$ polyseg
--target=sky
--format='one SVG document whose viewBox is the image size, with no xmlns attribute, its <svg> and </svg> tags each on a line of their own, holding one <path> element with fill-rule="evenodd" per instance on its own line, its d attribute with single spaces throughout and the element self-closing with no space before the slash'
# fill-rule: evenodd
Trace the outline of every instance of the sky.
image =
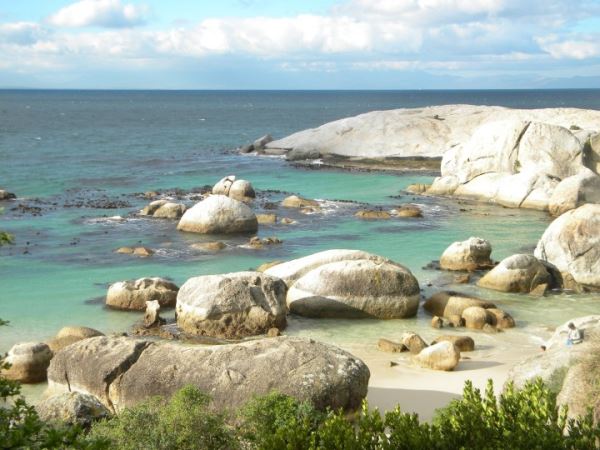
<svg viewBox="0 0 600 450">
<path fill-rule="evenodd" d="M 600 0 L 196 0 L 0 0 L 0 88 L 142 89 L 450 89 L 557 88 L 600 87 Z"/>
</svg>

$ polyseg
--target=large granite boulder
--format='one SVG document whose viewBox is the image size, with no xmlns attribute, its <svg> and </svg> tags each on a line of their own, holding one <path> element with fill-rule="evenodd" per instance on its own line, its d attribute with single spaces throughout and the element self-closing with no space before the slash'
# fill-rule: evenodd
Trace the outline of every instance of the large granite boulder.
<svg viewBox="0 0 600 450">
<path fill-rule="evenodd" d="M 485 288 L 506 292 L 527 293 L 531 292 L 538 286 L 543 284 L 548 285 L 552 285 L 552 277 L 545 265 L 532 255 L 522 254 L 517 254 L 506 258 L 502 261 L 483 277 L 479 280 L 478 285 Z"/>
<path fill-rule="evenodd" d="M 189 333 L 225 338 L 239 338 L 266 333 L 270 328 L 286 328 L 286 285 L 282 280 L 259 272 L 239 272 L 229 274 L 200 276 L 189 279 L 181 287 L 177 296 L 177 322 L 179 327 Z"/>
<path fill-rule="evenodd" d="M 1 376 L 7 379 L 18 381 L 22 383 L 38 383 L 46 380 L 46 372 L 53 354 L 48 345 L 44 343 L 21 343 L 13 346 L 9 351 L 4 361 L 12 366 L 1 371 Z"/>
<path fill-rule="evenodd" d="M 551 264 L 564 275 L 571 275 L 577 284 L 593 290 L 600 290 L 600 204 L 586 204 L 574 210 L 568 211 L 553 221 L 546 230 L 538 243 L 534 253 L 536 257 Z"/>
<path fill-rule="evenodd" d="M 287 301 L 290 312 L 307 317 L 319 317 L 372 318 L 387 319 L 413 317 L 418 309 L 420 292 L 418 281 L 407 268 L 393 262 L 382 259 L 378 261 L 370 259 L 340 261 L 321 265 L 307 273 L 293 283 L 288 292 Z"/>
<path fill-rule="evenodd" d="M 312 270 L 325 264 L 342 261 L 371 259 L 377 262 L 384 261 L 387 259 L 359 250 L 333 249 L 320 252 L 286 262 L 284 262 L 265 270 L 266 274 L 280 278 L 290 287 L 297 280 Z"/>
<path fill-rule="evenodd" d="M 47 342 L 47 344 L 54 353 L 75 342 L 85 339 L 98 336 L 102 336 L 105 335 L 101 332 L 92 328 L 76 326 L 64 326 L 57 334 L 54 338 Z"/>
<path fill-rule="evenodd" d="M 600 181 L 598 175 L 584 157 L 589 146 L 589 134 L 581 136 L 552 121 L 521 120 L 518 115 L 506 120 L 485 123 L 472 132 L 470 139 L 450 149 L 444 154 L 441 166 L 441 175 L 427 192 L 431 194 L 451 195 L 496 203 L 506 206 L 547 210 L 552 206 L 553 211 L 563 211 L 584 201 L 596 201 L 598 196 L 594 188 Z M 594 129 L 600 129 L 600 124 L 596 124 Z M 562 182 L 567 183 L 559 189 Z"/>
<path fill-rule="evenodd" d="M 110 417 L 110 411 L 95 397 L 91 395 L 78 392 L 65 392 L 60 394 L 51 396 L 38 403 L 35 408 L 40 418 L 46 422 L 59 422 L 73 425 L 76 424 L 87 428 L 91 426 L 93 422 Z"/>
<path fill-rule="evenodd" d="M 255 214 L 247 205 L 242 202 L 223 195 L 212 195 L 187 210 L 179 222 L 177 229 L 184 231 L 207 234 L 221 234 L 244 233 L 256 232 L 258 228 L 258 222 Z"/>
<path fill-rule="evenodd" d="M 454 242 L 445 250 L 440 259 L 440 264 L 441 268 L 446 270 L 473 271 L 492 267 L 493 263 L 490 258 L 492 250 L 491 244 L 487 240 L 475 237 L 471 237 L 465 241 Z"/>
<path fill-rule="evenodd" d="M 418 355 L 414 356 L 414 360 L 420 367 L 437 370 L 448 371 L 452 371 L 458 364 L 460 360 L 460 352 L 456 346 L 450 341 L 442 341 L 423 349 Z"/>
<path fill-rule="evenodd" d="M 246 180 L 238 179 L 233 174 L 220 180 L 212 189 L 212 193 L 218 195 L 224 195 L 237 200 L 243 201 L 255 198 L 256 194 L 254 189 L 250 182 Z"/>
<path fill-rule="evenodd" d="M 162 307 L 174 307 L 176 303 L 178 288 L 174 283 L 159 277 L 143 278 L 135 280 L 122 281 L 114 283 L 108 288 L 106 299 L 106 305 L 112 308 L 126 310 L 146 311 L 146 301 L 157 300 Z"/>
<path fill-rule="evenodd" d="M 328 408 L 353 410 L 359 407 L 367 392 L 369 369 L 361 360 L 336 347 L 311 340 L 282 336 L 226 345 L 203 346 L 125 338 L 98 337 L 76 343 L 57 353 L 49 367 L 49 391 L 54 393 L 76 391 L 93 395 L 112 411 L 120 411 L 127 407 L 135 405 L 153 396 L 169 397 L 186 385 L 192 385 L 211 395 L 214 407 L 220 410 L 237 409 L 253 397 L 275 391 L 292 396 L 302 401 L 308 401 L 320 409 Z"/>
</svg>

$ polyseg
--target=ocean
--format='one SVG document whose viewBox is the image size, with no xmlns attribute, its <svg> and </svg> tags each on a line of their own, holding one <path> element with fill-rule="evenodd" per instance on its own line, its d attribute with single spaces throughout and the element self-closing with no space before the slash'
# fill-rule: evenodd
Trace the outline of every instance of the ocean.
<svg viewBox="0 0 600 450">
<path fill-rule="evenodd" d="M 15 234 L 16 244 L 0 248 L 0 318 L 11 321 L 8 327 L 0 327 L 0 351 L 6 351 L 16 342 L 49 339 L 64 325 L 86 325 L 107 333 L 126 331 L 142 314 L 107 310 L 102 303 L 109 283 L 146 276 L 165 276 L 180 284 L 192 276 L 245 270 L 271 260 L 287 260 L 327 249 L 342 248 L 360 249 L 386 256 L 409 267 L 420 281 L 424 297 L 437 290 L 454 288 L 491 299 L 514 316 L 519 327 L 504 334 L 521 333 L 524 339 L 542 339 L 546 330 L 572 317 L 598 312 L 597 298 L 590 295 L 552 295 L 541 299 L 483 291 L 474 286 L 455 286 L 445 273 L 423 268 L 437 258 L 451 242 L 476 236 L 488 239 L 493 247 L 492 257 L 498 260 L 518 252 L 530 252 L 551 220 L 546 213 L 463 203 L 453 200 L 416 197 L 402 192 L 411 183 L 429 183 L 435 174 L 402 174 L 297 168 L 278 158 L 238 155 L 235 148 L 265 134 L 282 137 L 293 132 L 368 111 L 458 103 L 497 105 L 522 108 L 569 107 L 600 109 L 600 90 L 502 91 L 62 91 L 0 91 L 0 188 L 17 193 L 18 201 L 0 203 L 0 229 Z M 284 243 L 259 250 L 240 248 L 248 236 L 218 237 L 229 246 L 217 255 L 194 251 L 190 245 L 214 239 L 177 232 L 175 221 L 146 219 L 131 215 L 149 202 L 138 194 L 156 190 L 189 199 L 189 191 L 216 183 L 221 177 L 232 174 L 251 181 L 260 194 L 255 206 L 258 211 L 292 193 L 325 201 L 325 213 L 306 216 L 294 211 L 275 211 L 298 221 L 295 225 L 260 226 L 259 235 L 280 237 Z M 383 321 L 291 318 L 287 333 L 317 338 L 336 344 L 374 346 L 378 337 L 394 338 L 408 329 L 430 334 L 429 317 L 421 310 L 415 319 Z M 424 210 L 424 218 L 386 221 L 363 221 L 353 216 L 356 209 L 368 205 L 391 207 L 408 202 L 418 203 Z M 157 250 L 151 258 L 140 258 L 114 253 L 116 247 L 142 245 Z M 118 214 L 129 219 L 121 223 L 107 218 Z"/>
</svg>

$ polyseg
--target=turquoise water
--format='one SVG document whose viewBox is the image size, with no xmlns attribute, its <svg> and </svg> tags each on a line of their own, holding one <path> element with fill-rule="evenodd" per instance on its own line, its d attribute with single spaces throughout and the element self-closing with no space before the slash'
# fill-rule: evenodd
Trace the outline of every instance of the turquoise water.
<svg viewBox="0 0 600 450">
<path fill-rule="evenodd" d="M 107 310 L 101 304 L 108 285 L 115 281 L 146 276 L 164 276 L 182 284 L 190 276 L 245 270 L 271 260 L 286 260 L 331 248 L 357 248 L 389 257 L 409 267 L 419 279 L 424 295 L 452 285 L 442 272 L 421 269 L 454 241 L 478 235 L 491 241 L 495 260 L 517 252 L 530 251 L 550 221 L 546 214 L 401 194 L 408 184 L 430 182 L 434 175 L 407 175 L 298 169 L 279 159 L 241 156 L 230 150 L 267 132 L 280 136 L 330 120 L 375 109 L 422 106 L 439 103 L 491 103 L 522 107 L 573 106 L 600 108 L 600 96 L 594 91 L 507 93 L 496 92 L 302 93 L 201 93 L 0 91 L 0 187 L 17 193 L 19 201 L 1 203 L 0 228 L 16 235 L 16 245 L 0 249 L 0 317 L 10 320 L 10 326 L 0 328 L 0 352 L 17 342 L 46 339 L 68 324 L 92 326 L 106 332 L 127 330 L 141 315 Z M 291 210 L 276 209 L 276 214 L 298 220 L 296 225 L 261 226 L 259 236 L 278 236 L 285 243 L 258 251 L 239 248 L 249 237 L 216 237 L 229 245 L 225 251 L 211 256 L 190 249 L 192 243 L 216 239 L 177 232 L 175 221 L 134 218 L 132 214 L 148 202 L 136 194 L 149 190 L 190 189 L 210 185 L 230 173 L 251 181 L 260 194 L 253 209 L 264 213 L 265 202 L 277 202 L 289 193 L 325 200 L 325 213 L 307 216 Z M 513 314 L 521 328 L 535 330 L 561 323 L 570 317 L 599 312 L 595 296 L 556 295 L 540 299 L 481 291 L 470 285 L 458 288 L 492 299 Z M 382 335 L 393 336 L 408 328 L 427 331 L 429 319 L 421 310 L 417 318 L 404 321 L 325 321 L 291 318 L 288 332 L 345 344 L 375 340 Z M 365 222 L 353 216 L 365 204 L 391 208 L 405 202 L 416 202 L 424 209 L 424 218 Z M 142 244 L 158 251 L 154 256 L 144 259 L 114 253 L 115 248 Z M 122 202 L 111 209 L 94 208 L 91 201 Z M 39 216 L 16 208 L 18 204 L 40 207 Z M 123 223 L 106 219 L 115 214 L 129 218 Z M 193 204 L 186 192 L 181 201 Z"/>
</svg>

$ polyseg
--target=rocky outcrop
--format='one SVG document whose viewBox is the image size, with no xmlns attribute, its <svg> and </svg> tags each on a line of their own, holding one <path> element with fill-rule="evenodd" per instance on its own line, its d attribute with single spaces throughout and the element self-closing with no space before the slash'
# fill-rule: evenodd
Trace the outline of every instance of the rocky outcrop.
<svg viewBox="0 0 600 450">
<path fill-rule="evenodd" d="M 66 326 L 61 329 L 54 338 L 47 342 L 47 344 L 54 353 L 55 353 L 65 347 L 81 340 L 104 335 L 103 333 L 92 328 L 76 326 Z"/>
<path fill-rule="evenodd" d="M 493 263 L 490 258 L 492 250 L 491 244 L 487 240 L 475 237 L 472 237 L 464 241 L 454 242 L 445 250 L 440 259 L 440 267 L 445 270 L 472 271 L 486 269 L 493 267 Z"/>
<path fill-rule="evenodd" d="M 571 320 L 557 329 L 552 337 L 546 344 L 546 350 L 515 365 L 508 374 L 508 382 L 512 382 L 518 388 L 522 388 L 527 381 L 532 381 L 536 378 L 541 378 L 552 391 L 558 394 L 558 403 L 568 405 L 570 417 L 584 414 L 589 406 L 592 410 L 596 421 L 600 421 L 600 393 L 597 382 L 599 375 L 598 369 L 600 365 L 599 356 L 600 342 L 600 316 L 587 316 Z M 565 344 L 567 326 L 568 322 L 573 322 L 579 329 L 584 331 L 584 340 L 580 344 L 569 346 Z"/>
<path fill-rule="evenodd" d="M 419 303 L 419 288 L 418 281 L 407 268 L 388 260 L 371 255 L 365 259 L 339 261 L 321 265 L 309 271 L 292 284 L 287 295 L 287 302 L 290 312 L 307 317 L 368 318 L 390 319 L 411 317 L 416 314 Z M 275 272 L 282 264 L 266 271 L 266 273 Z"/>
<path fill-rule="evenodd" d="M 565 213 L 553 221 L 546 230 L 538 243 L 534 253 L 536 257 L 552 265 L 561 272 L 564 278 L 569 276 L 584 289 L 600 290 L 600 231 L 600 205 L 594 204 L 587 204 Z"/>
<path fill-rule="evenodd" d="M 433 315 L 441 317 L 449 318 L 455 315 L 462 316 L 463 311 L 468 308 L 474 306 L 484 308 L 494 308 L 497 306 L 491 302 L 456 292 L 450 291 L 443 291 L 435 294 L 428 298 L 424 304 L 424 309 Z"/>
<path fill-rule="evenodd" d="M 10 368 L 1 371 L 1 376 L 7 379 L 18 381 L 22 383 L 38 383 L 46 380 L 46 372 L 53 354 L 48 345 L 43 343 L 21 343 L 13 346 L 9 351 L 4 362 L 10 364 Z"/>
<path fill-rule="evenodd" d="M 178 327 L 189 333 L 226 338 L 239 338 L 266 333 L 271 328 L 285 329 L 287 308 L 285 302 L 287 288 L 283 280 L 258 272 L 240 272 L 220 275 L 210 275 L 191 278 L 183 284 L 178 293 L 176 310 Z"/>
<path fill-rule="evenodd" d="M 117 309 L 143 311 L 145 310 L 147 301 L 157 300 L 162 307 L 174 307 L 176 302 L 178 287 L 173 283 L 161 278 L 156 277 L 152 278 L 143 278 L 136 280 L 132 280 L 117 282 L 111 285 L 108 290 L 106 298 L 106 306 Z"/>
<path fill-rule="evenodd" d="M 419 354 L 414 357 L 414 361 L 421 367 L 437 370 L 448 371 L 452 371 L 458 365 L 460 358 L 460 352 L 456 346 L 452 342 L 446 341 L 442 341 L 423 349 Z"/>
<path fill-rule="evenodd" d="M 214 407 L 222 411 L 237 409 L 254 396 L 276 391 L 311 403 L 321 410 L 327 408 L 352 410 L 359 407 L 366 394 L 370 374 L 366 365 L 360 360 L 338 348 L 311 340 L 283 336 L 227 345 L 203 346 L 120 338 L 98 337 L 79 342 L 57 353 L 49 368 L 49 391 L 54 392 L 77 391 L 94 395 L 112 411 L 120 411 L 127 407 L 135 405 L 153 396 L 169 397 L 186 385 L 192 385 L 211 395 Z"/>
<path fill-rule="evenodd" d="M 255 190 L 249 181 L 241 179 L 236 179 L 236 176 L 230 175 L 220 180 L 212 189 L 212 193 L 218 195 L 224 195 L 237 200 L 244 201 L 254 199 L 256 196 Z"/>
<path fill-rule="evenodd" d="M 444 154 L 441 166 L 441 177 L 436 179 L 427 193 L 441 195 L 452 195 L 497 203 L 505 206 L 549 210 L 558 213 L 582 203 L 598 201 L 599 195 L 597 189 L 600 179 L 594 168 L 586 166 L 587 162 L 585 155 L 590 152 L 590 133 L 573 132 L 548 118 L 543 122 L 538 119 L 523 120 L 517 115 L 507 120 L 488 122 L 474 130 L 470 139 L 450 149 Z M 594 130 L 600 130 L 600 123 L 592 124 Z"/>
<path fill-rule="evenodd" d="M 522 110 L 491 106 L 455 105 L 446 105 L 423 108 L 376 111 L 327 123 L 317 128 L 305 130 L 266 144 L 267 149 L 289 151 L 295 149 L 309 149 L 324 155 L 330 154 L 353 158 L 441 157 L 447 150 L 467 142 L 477 128 L 484 124 L 508 120 L 530 122 L 540 122 L 568 128 L 576 124 L 580 129 L 600 130 L 600 111 L 559 108 L 531 110 Z"/>
<path fill-rule="evenodd" d="M 207 234 L 222 234 L 245 233 L 256 232 L 258 228 L 258 224 L 256 216 L 252 210 L 242 202 L 223 195 L 212 195 L 187 210 L 181 219 L 177 228 L 182 231 L 184 231 Z"/>
<path fill-rule="evenodd" d="M 85 428 L 89 428 L 93 422 L 110 417 L 110 411 L 95 397 L 91 395 L 78 392 L 66 392 L 61 394 L 51 396 L 38 403 L 35 408 L 40 418 L 46 422 L 59 422 L 73 425 L 77 424 Z"/>
<path fill-rule="evenodd" d="M 516 254 L 504 259 L 483 277 L 479 280 L 478 285 L 485 288 L 506 292 L 524 293 L 528 293 L 534 290 L 539 285 L 552 285 L 552 278 L 545 265 L 532 255 L 522 254 Z"/>
</svg>

